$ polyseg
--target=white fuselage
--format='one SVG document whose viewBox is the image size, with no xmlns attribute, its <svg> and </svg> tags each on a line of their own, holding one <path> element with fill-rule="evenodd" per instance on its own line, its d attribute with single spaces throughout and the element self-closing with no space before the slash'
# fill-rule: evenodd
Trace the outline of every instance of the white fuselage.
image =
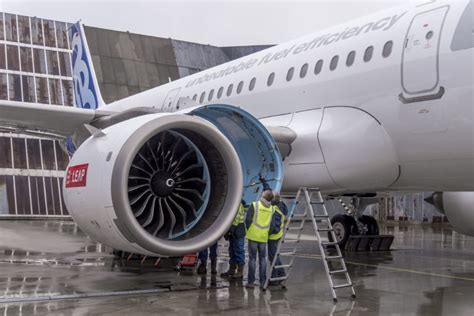
<svg viewBox="0 0 474 316">
<path fill-rule="evenodd" d="M 300 186 L 318 187 L 330 191 L 418 190 L 455 191 L 474 191 L 474 159 L 473 48 L 453 49 L 453 39 L 468 2 L 435 2 L 424 5 L 405 6 L 339 25 L 213 68 L 108 105 L 107 110 L 120 111 L 139 106 L 153 107 L 165 111 L 178 111 L 183 109 L 183 98 L 196 99 L 188 105 L 229 104 L 243 108 L 262 121 L 265 126 L 289 126 L 298 136 L 285 163 L 284 190 L 293 190 Z M 337 66 L 332 70 L 331 62 L 338 56 Z M 271 73 L 274 73 L 273 85 L 267 85 Z M 345 63 L 355 52 L 354 63 Z M 255 77 L 255 87 L 250 91 L 249 86 Z M 319 60 L 323 61 L 321 71 L 317 69 Z M 224 92 L 219 98 L 218 93 L 221 86 Z M 374 53 L 369 58 L 371 45 Z M 289 79 L 293 67 L 295 73 Z M 243 81 L 241 92 L 238 86 Z M 364 169 L 366 164 L 371 170 Z"/>
</svg>

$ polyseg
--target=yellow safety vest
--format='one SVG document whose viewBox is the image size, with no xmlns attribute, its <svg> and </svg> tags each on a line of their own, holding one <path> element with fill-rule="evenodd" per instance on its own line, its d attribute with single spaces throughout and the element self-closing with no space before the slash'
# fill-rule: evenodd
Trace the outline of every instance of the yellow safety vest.
<svg viewBox="0 0 474 316">
<path fill-rule="evenodd" d="M 280 239 L 283 235 L 283 229 L 285 224 L 285 220 L 286 220 L 285 216 L 278 207 L 279 206 L 275 206 L 275 212 L 277 212 L 281 217 L 281 221 L 280 228 L 279 232 L 275 234 L 269 235 L 269 240 L 276 240 Z"/>
<path fill-rule="evenodd" d="M 253 206 L 254 212 L 252 223 L 248 229 L 246 236 L 248 240 L 264 243 L 268 242 L 269 231 L 272 218 L 274 211 L 274 207 L 270 205 L 269 207 L 265 207 L 262 203 L 258 202 L 253 202 Z"/>
<path fill-rule="evenodd" d="M 240 204 L 238 211 L 232 223 L 233 226 L 239 226 L 237 225 L 242 224 L 245 222 L 245 218 L 246 212 L 245 208 L 243 204 Z"/>
</svg>

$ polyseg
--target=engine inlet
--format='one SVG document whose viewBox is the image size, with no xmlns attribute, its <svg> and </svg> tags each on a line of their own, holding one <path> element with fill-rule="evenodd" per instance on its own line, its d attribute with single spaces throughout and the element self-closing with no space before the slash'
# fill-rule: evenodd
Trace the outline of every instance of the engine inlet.
<svg viewBox="0 0 474 316">
<path fill-rule="evenodd" d="M 198 223 L 206 208 L 209 200 L 211 184 L 208 165 L 199 149 L 185 136 L 175 131 L 168 130 L 160 133 L 151 138 L 140 148 L 131 165 L 128 178 L 128 192 L 129 204 L 136 219 L 145 230 L 153 236 L 168 239 L 172 239 L 185 234 Z"/>
</svg>

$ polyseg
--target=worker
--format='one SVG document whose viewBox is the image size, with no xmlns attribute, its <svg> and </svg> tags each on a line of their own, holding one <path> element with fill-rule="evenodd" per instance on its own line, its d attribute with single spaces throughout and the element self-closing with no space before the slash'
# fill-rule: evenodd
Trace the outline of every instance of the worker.
<svg viewBox="0 0 474 316">
<path fill-rule="evenodd" d="M 245 251 L 244 247 L 246 231 L 244 221 L 245 223 L 246 206 L 245 208 L 246 202 L 242 199 L 237 213 L 228 232 L 225 236 L 229 243 L 229 267 L 227 271 L 220 274 L 223 277 L 231 277 L 234 279 L 243 279 L 243 275 L 245 262 Z"/>
<path fill-rule="evenodd" d="M 198 256 L 200 263 L 199 268 L 198 266 L 197 273 L 200 274 L 206 274 L 207 272 L 207 262 L 208 256 L 211 260 L 211 274 L 217 274 L 217 252 L 218 244 L 217 242 L 208 249 L 207 248 L 199 252 Z"/>
<path fill-rule="evenodd" d="M 248 240 L 249 261 L 248 274 L 248 282 L 246 286 L 247 288 L 251 288 L 255 287 L 256 258 L 258 254 L 259 262 L 259 274 L 260 288 L 263 288 L 266 278 L 266 250 L 270 227 L 274 213 L 274 207 L 270 204 L 273 199 L 273 194 L 271 190 L 265 190 L 262 194 L 260 200 L 253 202 L 248 209 L 245 222 L 247 230 L 246 236 Z"/>
<path fill-rule="evenodd" d="M 279 192 L 273 192 L 273 197 L 272 204 L 275 208 L 275 213 L 272 220 L 268 242 L 268 253 L 270 265 L 272 263 L 277 251 L 278 244 L 283 235 L 284 229 L 285 224 L 288 213 L 288 209 L 285 203 L 281 199 Z M 272 278 L 281 277 L 285 277 L 285 272 L 283 268 L 272 269 L 274 270 L 270 273 Z M 282 265 L 281 261 L 279 257 L 276 258 L 275 266 L 278 266 Z M 280 282 L 271 282 L 270 285 L 276 285 Z"/>
</svg>

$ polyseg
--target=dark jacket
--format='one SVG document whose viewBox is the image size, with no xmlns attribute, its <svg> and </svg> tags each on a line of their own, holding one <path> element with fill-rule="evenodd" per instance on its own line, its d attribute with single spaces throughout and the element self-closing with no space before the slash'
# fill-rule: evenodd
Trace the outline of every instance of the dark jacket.
<svg viewBox="0 0 474 316">
<path fill-rule="evenodd" d="M 284 220 L 281 215 L 277 212 L 275 212 L 272 218 L 272 220 L 270 228 L 270 235 L 278 233 L 280 230 L 281 225 L 283 220 Z M 288 209 L 286 205 L 283 201 L 280 201 L 278 205 L 277 205 L 281 212 L 286 216 L 288 215 Z"/>
</svg>

